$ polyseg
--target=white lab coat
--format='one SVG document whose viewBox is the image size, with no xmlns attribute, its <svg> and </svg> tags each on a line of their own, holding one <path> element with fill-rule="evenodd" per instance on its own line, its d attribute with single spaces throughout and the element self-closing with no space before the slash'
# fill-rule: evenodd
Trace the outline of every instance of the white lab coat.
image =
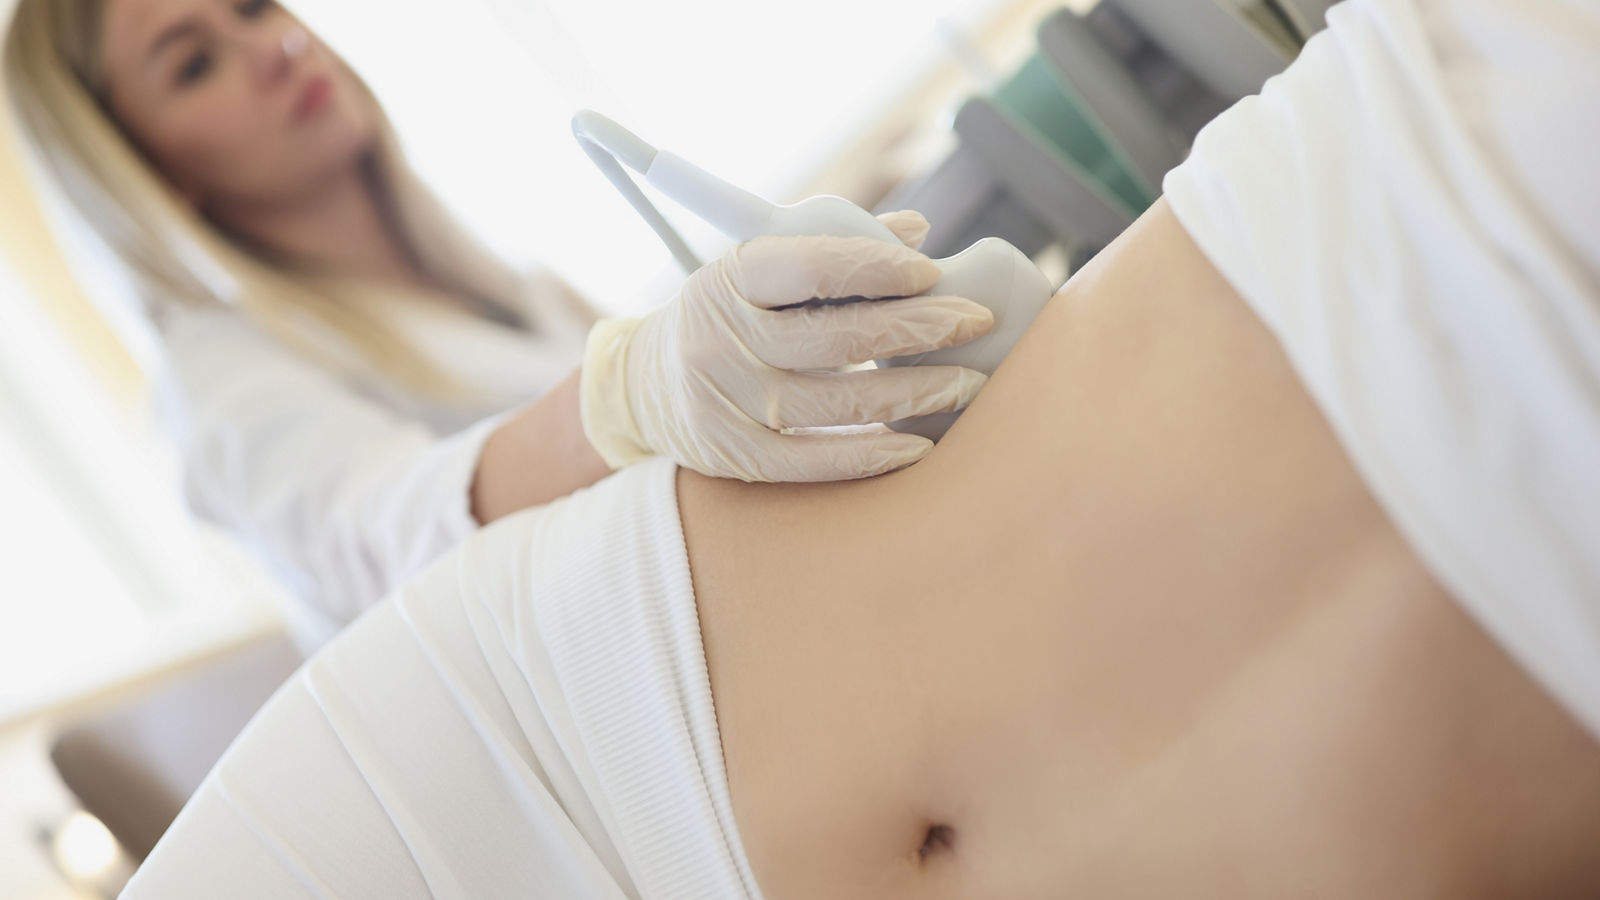
<svg viewBox="0 0 1600 900">
<path fill-rule="evenodd" d="M 552 273 L 541 270 L 528 278 L 524 310 L 535 328 L 527 331 L 459 313 L 432 299 L 387 288 L 363 299 L 382 302 L 385 315 L 437 364 L 483 391 L 483 402 L 452 407 L 428 400 L 363 367 L 342 374 L 313 363 L 234 310 L 158 310 L 157 319 L 165 352 L 159 407 L 184 463 L 184 492 L 194 512 L 230 531 L 284 586 L 297 603 L 286 612 L 292 634 L 308 652 L 478 526 L 470 514 L 469 490 L 483 442 L 499 423 L 571 372 L 581 359 L 584 339 L 596 315 L 577 293 Z M 341 289 L 381 290 L 342 283 Z"/>
</svg>

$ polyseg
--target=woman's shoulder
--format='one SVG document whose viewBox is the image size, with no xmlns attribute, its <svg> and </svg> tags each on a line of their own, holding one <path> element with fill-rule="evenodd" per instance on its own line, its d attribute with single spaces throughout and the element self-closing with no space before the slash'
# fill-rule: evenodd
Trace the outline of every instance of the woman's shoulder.
<svg viewBox="0 0 1600 900">
<path fill-rule="evenodd" d="M 225 353 L 232 347 L 248 346 L 266 348 L 273 344 L 273 339 L 262 327 L 241 311 L 222 304 L 193 305 L 189 304 L 164 304 L 151 307 L 151 321 L 168 355 L 201 352 Z"/>
</svg>

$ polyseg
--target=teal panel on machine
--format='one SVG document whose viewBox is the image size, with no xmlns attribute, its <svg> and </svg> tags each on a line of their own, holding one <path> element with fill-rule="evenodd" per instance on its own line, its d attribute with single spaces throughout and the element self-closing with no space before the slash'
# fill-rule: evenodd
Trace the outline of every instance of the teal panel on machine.
<svg viewBox="0 0 1600 900">
<path fill-rule="evenodd" d="M 1017 120 L 1046 147 L 1053 149 L 1068 164 L 1080 169 L 1102 187 L 1106 195 L 1123 205 L 1132 217 L 1136 217 L 1155 202 L 1156 195 L 1135 173 L 1130 163 L 1124 160 L 1113 142 L 1101 133 L 1091 114 L 1087 113 L 1041 54 L 1036 54 L 1022 65 L 1014 76 L 995 91 L 993 98 L 996 105 Z"/>
</svg>

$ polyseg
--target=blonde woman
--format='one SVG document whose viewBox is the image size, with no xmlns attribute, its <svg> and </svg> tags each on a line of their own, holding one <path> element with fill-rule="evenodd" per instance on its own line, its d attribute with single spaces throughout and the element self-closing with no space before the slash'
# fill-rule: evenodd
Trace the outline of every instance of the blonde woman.
<svg viewBox="0 0 1600 900">
<path fill-rule="evenodd" d="M 352 71 L 283 7 L 270 0 L 21 0 L 5 49 L 7 82 L 25 134 L 77 213 L 124 265 L 160 335 L 165 353 L 164 404 L 186 461 L 187 489 L 194 508 L 242 536 L 307 604 L 298 630 L 314 644 L 478 525 L 593 483 L 621 465 L 659 453 L 707 474 L 754 480 L 825 480 L 868 476 L 908 464 L 930 449 L 927 440 L 882 430 L 795 434 L 794 427 L 867 424 L 962 407 L 975 395 L 983 376 L 956 368 L 820 374 L 878 357 L 951 345 L 987 332 L 993 317 L 970 300 L 917 296 L 937 279 L 937 269 L 914 249 L 927 224 L 914 212 L 884 217 L 908 247 L 835 239 L 765 239 L 742 245 L 692 278 L 672 301 L 643 319 L 597 322 L 586 301 L 551 273 L 519 278 L 467 236 L 409 171 L 375 98 Z M 911 298 L 802 310 L 770 311 L 819 295 Z"/>
</svg>

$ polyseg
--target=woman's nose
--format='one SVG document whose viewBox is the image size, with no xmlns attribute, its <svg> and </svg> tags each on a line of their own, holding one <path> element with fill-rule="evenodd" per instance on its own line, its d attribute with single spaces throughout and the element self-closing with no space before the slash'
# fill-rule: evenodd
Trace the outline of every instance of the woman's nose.
<svg viewBox="0 0 1600 900">
<path fill-rule="evenodd" d="M 302 26 L 294 24 L 285 29 L 274 29 L 251 35 L 249 39 L 249 50 L 251 57 L 251 68 L 259 84 L 269 86 L 287 79 L 310 47 L 310 36 Z"/>
</svg>

